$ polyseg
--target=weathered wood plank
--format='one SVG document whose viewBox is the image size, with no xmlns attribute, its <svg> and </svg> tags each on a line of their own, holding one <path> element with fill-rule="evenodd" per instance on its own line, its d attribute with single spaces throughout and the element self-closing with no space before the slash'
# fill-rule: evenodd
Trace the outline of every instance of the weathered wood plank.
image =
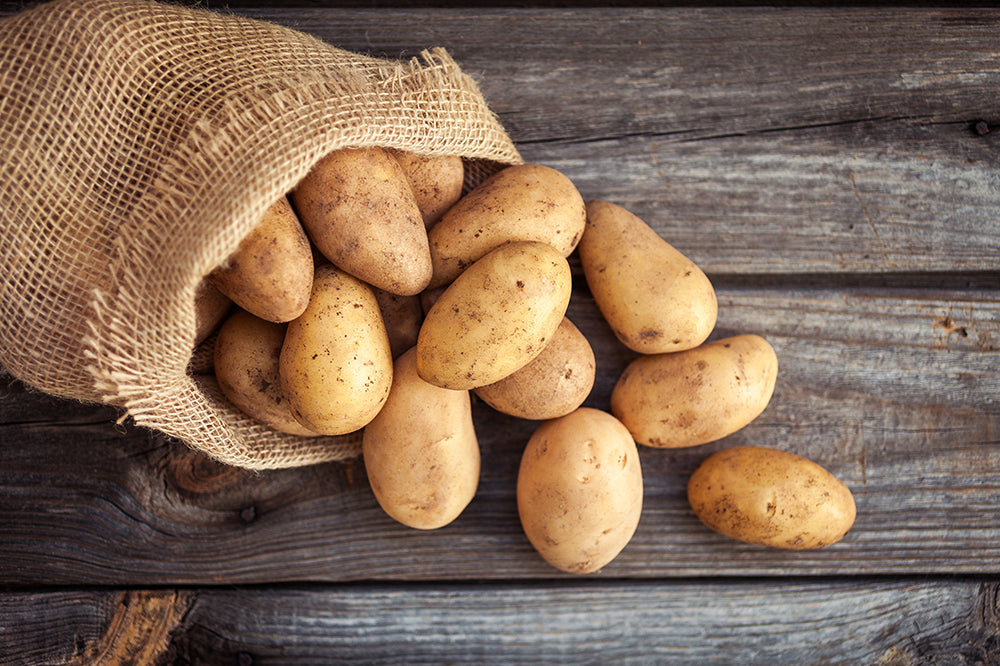
<svg viewBox="0 0 1000 666">
<path fill-rule="evenodd" d="M 600 576 L 651 577 L 894 573 L 994 573 L 1000 554 L 1000 529 L 994 518 L 1000 494 L 1000 393 L 996 380 L 1000 333 L 1000 293 L 995 289 L 951 291 L 745 287 L 721 287 L 718 336 L 755 331 L 773 342 L 781 365 L 773 403 L 754 424 L 718 443 L 679 451 L 642 450 L 646 498 L 643 516 L 633 542 Z M 218 465 L 159 436 L 112 423 L 115 411 L 102 408 L 94 411 L 23 391 L 16 382 L 6 383 L 0 401 L 0 583 L 27 584 L 173 585 L 318 580 L 404 579 L 509 579 L 561 576 L 534 554 L 520 530 L 513 491 L 520 454 L 536 423 L 503 417 L 479 403 L 475 412 L 483 455 L 483 476 L 476 500 L 454 524 L 431 533 L 408 530 L 388 519 L 375 504 L 360 462 L 254 474 Z M 723 446 L 751 443 L 792 450 L 822 463 L 853 488 L 859 508 L 858 523 L 842 543 L 819 551 L 792 553 L 739 544 L 706 530 L 692 515 L 685 500 L 686 477 L 705 456 Z M 599 379 L 587 404 L 606 409 L 615 379 L 633 354 L 617 343 L 585 293 L 576 293 L 569 313 L 597 349 Z"/>
<path fill-rule="evenodd" d="M 64 663 L 117 645 L 116 656 L 125 656 L 126 640 L 163 633 L 170 640 L 159 652 L 157 663 L 280 664 L 305 663 L 435 664 L 442 663 L 559 663 L 839 664 L 988 663 L 1000 640 L 997 615 L 998 584 L 993 580 L 906 580 L 890 582 L 865 580 L 851 581 L 604 582 L 570 587 L 554 584 L 522 585 L 360 586 L 232 590 L 88 591 L 6 593 L 0 596 L 0 661 L 11 666 Z M 125 616 L 160 620 L 122 624 Z"/>
</svg>

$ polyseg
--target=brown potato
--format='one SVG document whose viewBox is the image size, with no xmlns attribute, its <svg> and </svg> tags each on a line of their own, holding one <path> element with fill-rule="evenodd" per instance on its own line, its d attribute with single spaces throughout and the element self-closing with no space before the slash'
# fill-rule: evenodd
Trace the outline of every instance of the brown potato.
<svg viewBox="0 0 1000 666">
<path fill-rule="evenodd" d="M 384 511 L 402 524 L 419 529 L 437 529 L 454 521 L 472 500 L 477 490 L 480 471 L 480 452 L 472 418 L 469 392 L 443 389 L 424 382 L 417 373 L 415 347 L 400 355 L 394 365 L 392 385 L 387 402 L 377 416 L 365 427 L 363 437 L 363 459 L 372 490 Z"/>
<path fill-rule="evenodd" d="M 391 350 L 394 359 L 415 345 L 424 314 L 420 296 L 416 295 L 402 296 L 373 287 L 374 292 L 388 336 Z"/>
<path fill-rule="evenodd" d="M 569 303 L 572 277 L 568 261 L 549 245 L 538 242 L 514 242 L 499 247 L 480 259 L 442 293 L 425 317 L 417 340 L 417 361 L 419 374 L 425 381 L 444 388 L 469 389 L 490 384 L 518 370 L 538 355 L 555 332 L 564 316 Z"/>
<path fill-rule="evenodd" d="M 715 326 L 717 315 L 717 298 L 713 287 L 702 270 L 662 238 L 642 220 L 623 208 L 600 200 L 587 202 L 587 225 L 578 247 L 578 252 L 587 282 L 598 307 L 620 341 L 635 352 L 647 354 L 680 351 L 698 346 L 707 339 Z"/>
<path fill-rule="evenodd" d="M 238 308 L 221 326 L 214 348 L 214 368 L 219 388 L 229 401 L 246 415 L 277 431 L 291 434 L 308 436 L 317 434 L 299 423 L 293 416 L 281 388 L 279 373 L 279 359 L 287 324 L 267 321 Z"/>
<path fill-rule="evenodd" d="M 399 164 L 388 151 L 378 148 L 337 150 L 320 160 L 291 193 L 292 200 L 308 236 L 325 257 L 342 270 L 375 287 L 400 295 L 415 295 L 425 288 L 433 273 L 426 230 L 411 186 Z"/>
<path fill-rule="evenodd" d="M 195 342 L 196 346 L 207 339 L 210 335 L 216 331 L 229 314 L 233 306 L 233 301 L 208 280 L 204 278 L 198 285 L 195 295 L 195 315 L 196 319 L 195 334 Z"/>
<path fill-rule="evenodd" d="M 411 185 L 426 228 L 433 226 L 441 217 L 448 210 L 461 198 L 464 184 L 464 162 L 460 156 L 438 156 L 426 157 L 403 151 L 391 151 L 405 173 Z"/>
<path fill-rule="evenodd" d="M 748 543 L 795 550 L 820 548 L 841 540 L 853 525 L 856 515 L 855 501 L 848 487 L 818 464 L 793 453 L 761 447 L 741 446 L 722 450 L 708 457 L 690 477 L 687 489 L 689 502 L 696 516 L 708 527 L 728 537 Z"/>
<path fill-rule="evenodd" d="M 532 435 L 523 453 L 517 480 L 517 500 L 519 515 L 525 534 L 536 550 L 546 561 L 560 570 L 581 574 L 597 571 L 618 556 L 632 538 L 640 519 L 643 497 L 643 480 L 636 446 L 625 427 L 609 413 L 590 408 L 581 408 L 565 416 L 544 422 Z"/>
<path fill-rule="evenodd" d="M 568 318 L 564 318 L 557 329 L 540 354 L 525 366 L 497 382 L 475 389 L 475 394 L 496 410 L 515 417 L 534 420 L 546 420 L 566 415 L 581 406 L 591 392 L 595 380 L 596 364 L 593 350 L 588 340 Z"/>
<path fill-rule="evenodd" d="M 576 246 L 584 230 L 585 214 L 583 199 L 571 181 L 555 169 L 539 165 L 526 164 L 507 167 L 480 184 L 451 207 L 428 233 L 433 264 L 433 276 L 428 286 L 435 287 L 450 283 L 465 269 L 493 249 L 509 241 L 534 241 L 548 243 L 564 257 L 568 257 Z"/>
<path fill-rule="evenodd" d="M 219 290 L 246 311 L 271 322 L 287 322 L 299 316 L 304 310 L 308 302 L 314 271 L 311 247 L 300 223 L 286 197 L 281 197 L 265 214 L 260 224 L 243 239 L 235 253 L 225 263 L 210 274 L 209 279 Z"/>
<path fill-rule="evenodd" d="M 322 434 L 337 435 L 357 431 L 373 419 L 387 399 L 392 377 L 392 358 L 388 338 L 374 294 L 367 284 L 329 264 L 321 264 L 317 269 L 309 305 L 301 316 L 288 324 L 279 362 L 279 371 L 282 388 L 295 418 L 309 429 Z"/>
<path fill-rule="evenodd" d="M 760 336 L 749 334 L 717 340 L 683 352 L 640 356 L 631 362 L 621 374 L 612 392 L 611 410 L 625 425 L 639 444 L 660 448 L 675 448 L 699 445 L 720 439 L 744 427 L 760 415 L 769 403 L 775 386 L 778 364 L 776 355 L 770 344 Z"/>
</svg>

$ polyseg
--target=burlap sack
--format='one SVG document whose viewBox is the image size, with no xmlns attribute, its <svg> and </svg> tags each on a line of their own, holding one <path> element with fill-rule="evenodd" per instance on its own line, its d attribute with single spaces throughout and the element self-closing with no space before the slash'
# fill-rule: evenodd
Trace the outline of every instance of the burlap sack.
<svg viewBox="0 0 1000 666">
<path fill-rule="evenodd" d="M 134 0 L 64 0 L 36 7 L 0 22 L 0 362 L 15 378 L 53 395 L 118 406 L 138 424 L 175 437 L 225 463 L 252 469 L 283 468 L 346 458 L 359 453 L 359 436 L 305 438 L 275 434 L 241 415 L 222 401 L 211 379 L 186 372 L 194 349 L 194 291 L 204 275 L 227 258 L 274 200 L 292 188 L 321 156 L 339 147 L 380 145 L 429 154 L 458 154 L 468 159 L 470 186 L 504 164 L 520 162 L 518 153 L 471 79 L 440 49 L 403 64 L 342 51 L 304 34 L 283 27 L 207 11 Z"/>
</svg>

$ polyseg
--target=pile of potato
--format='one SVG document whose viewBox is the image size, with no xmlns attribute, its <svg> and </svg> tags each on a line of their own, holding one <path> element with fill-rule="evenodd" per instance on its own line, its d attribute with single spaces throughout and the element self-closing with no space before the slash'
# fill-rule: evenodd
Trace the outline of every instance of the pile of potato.
<svg viewBox="0 0 1000 666">
<path fill-rule="evenodd" d="M 374 496 L 388 515 L 411 528 L 434 529 L 452 522 L 475 497 L 481 457 L 471 410 L 471 393 L 501 413 L 541 422 L 524 449 L 517 480 L 518 513 L 526 536 L 539 554 L 555 568 L 574 573 L 596 572 L 623 551 L 636 530 L 643 504 L 643 483 L 637 444 L 658 448 L 690 447 L 722 439 L 753 421 L 769 403 L 777 374 L 776 353 L 764 338 L 750 334 L 709 341 L 717 316 L 716 292 L 705 274 L 639 218 L 611 202 L 585 201 L 571 181 L 555 169 L 533 164 L 508 166 L 463 195 L 464 165 L 458 157 L 428 158 L 376 148 L 338 150 L 321 160 L 288 196 L 278 201 L 225 265 L 208 276 L 199 304 L 199 340 L 217 328 L 213 362 L 220 389 L 237 408 L 275 430 L 305 436 L 363 432 L 363 458 Z M 815 463 L 786 452 L 756 447 L 734 447 L 709 456 L 692 476 L 687 490 L 692 510 L 710 529 L 746 542 L 793 549 L 820 547 L 840 540 L 854 523 L 855 504 L 847 487 Z M 594 300 L 620 342 L 639 355 L 621 372 L 608 411 L 582 406 L 593 388 L 596 363 L 590 343 L 566 316 L 573 282 L 568 257 L 576 250 Z M 223 315 L 230 298 L 239 307 Z"/>
</svg>

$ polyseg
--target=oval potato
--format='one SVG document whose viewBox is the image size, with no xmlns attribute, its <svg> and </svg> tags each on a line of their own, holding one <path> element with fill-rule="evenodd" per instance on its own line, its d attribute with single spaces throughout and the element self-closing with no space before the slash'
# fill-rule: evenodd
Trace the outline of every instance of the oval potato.
<svg viewBox="0 0 1000 666">
<path fill-rule="evenodd" d="M 379 148 L 337 150 L 322 158 L 290 194 L 308 236 L 326 259 L 346 272 L 375 287 L 401 295 L 416 295 L 425 288 L 433 273 L 426 229 L 411 186 L 399 164 L 388 151 Z"/>
<path fill-rule="evenodd" d="M 434 274 L 427 286 L 431 288 L 449 284 L 465 269 L 493 249 L 509 241 L 534 241 L 548 243 L 564 257 L 570 256 L 579 241 L 585 227 L 585 212 L 583 198 L 571 181 L 559 171 L 542 165 L 522 164 L 505 168 L 484 181 L 454 204 L 428 232 Z"/>
<path fill-rule="evenodd" d="M 741 446 L 722 450 L 708 457 L 690 477 L 687 489 L 689 502 L 696 516 L 708 527 L 728 537 L 748 543 L 795 550 L 820 548 L 841 540 L 852 527 L 856 516 L 855 500 L 847 486 L 818 464 L 793 453 L 761 447 Z"/>
<path fill-rule="evenodd" d="M 214 368 L 219 387 L 225 397 L 243 413 L 271 428 L 284 433 L 307 436 L 316 434 L 299 423 L 293 416 L 281 388 L 279 373 L 279 360 L 287 324 L 267 321 L 238 308 L 220 327 L 214 346 Z"/>
<path fill-rule="evenodd" d="M 321 264 L 317 269 L 309 305 L 301 316 L 288 324 L 279 362 L 279 371 L 282 388 L 295 419 L 311 430 L 330 436 L 357 431 L 373 419 L 387 399 L 392 377 L 392 358 L 388 338 L 374 294 L 367 284 L 329 264 Z"/>
<path fill-rule="evenodd" d="M 595 355 L 589 341 L 569 319 L 564 317 L 559 326 L 540 354 L 522 368 L 496 382 L 475 389 L 475 394 L 496 410 L 511 416 L 532 420 L 546 420 L 566 415 L 581 406 L 589 395 L 594 385 L 596 369 Z"/>
<path fill-rule="evenodd" d="M 418 334 L 424 315 L 424 310 L 419 295 L 402 296 L 373 287 L 374 292 L 388 336 L 393 359 L 397 358 L 416 344 Z"/>
<path fill-rule="evenodd" d="M 228 316 L 234 304 L 232 300 L 224 294 L 208 279 L 203 279 L 196 288 L 195 297 L 195 346 L 199 345 L 211 336 L 219 327 Z"/>
<path fill-rule="evenodd" d="M 631 539 L 637 527 L 642 510 L 643 482 L 638 453 L 634 442 L 625 427 L 610 414 L 593 408 L 581 408 L 565 416 L 544 422 L 533 433 L 523 453 L 519 469 L 516 492 L 519 515 L 525 534 L 537 552 L 554 567 L 567 572 L 581 574 L 597 571 L 617 557 Z"/>
<path fill-rule="evenodd" d="M 462 157 L 452 155 L 444 156 L 420 156 L 412 152 L 400 151 L 391 151 L 409 180 L 426 228 L 433 226 L 447 210 L 451 208 L 462 196 L 465 173 Z"/>
<path fill-rule="evenodd" d="M 578 252 L 587 283 L 602 314 L 620 341 L 635 352 L 646 354 L 672 352 L 693 348 L 705 341 L 713 330 L 717 319 L 717 299 L 713 286 L 700 268 L 662 238 L 642 220 L 627 210 L 609 202 L 595 200 L 587 203 L 586 229 L 579 243 Z"/>
<path fill-rule="evenodd" d="M 639 444 L 660 448 L 676 448 L 694 446 L 718 440 L 741 429 L 760 415 L 769 403 L 775 386 L 778 364 L 776 355 L 770 344 L 760 336 L 749 334 L 717 340 L 683 352 L 639 356 L 626 366 L 612 391 L 611 410 L 626 426 Z"/>
<path fill-rule="evenodd" d="M 299 316 L 307 306 L 313 278 L 314 265 L 309 241 L 296 215 L 286 197 L 282 197 L 267 210 L 262 220 L 240 243 L 237 250 L 227 259 L 226 263 L 210 273 L 209 279 L 221 292 L 246 311 L 271 322 L 287 322 Z"/>
<path fill-rule="evenodd" d="M 387 401 L 377 416 L 365 427 L 363 435 L 363 459 L 372 490 L 384 511 L 402 524 L 418 529 L 436 529 L 452 522 L 471 502 L 477 490 L 480 471 L 480 452 L 472 418 L 469 392 L 443 389 L 424 382 L 417 373 L 415 347 L 400 355 L 394 365 L 392 387 Z"/>
<path fill-rule="evenodd" d="M 444 388 L 471 389 L 495 382 L 523 367 L 540 353 L 563 319 L 570 299 L 572 278 L 568 261 L 552 246 L 539 242 L 513 242 L 495 249 L 468 269 L 440 295 L 426 315 L 417 339 L 417 368 L 423 380 Z"/>
</svg>

